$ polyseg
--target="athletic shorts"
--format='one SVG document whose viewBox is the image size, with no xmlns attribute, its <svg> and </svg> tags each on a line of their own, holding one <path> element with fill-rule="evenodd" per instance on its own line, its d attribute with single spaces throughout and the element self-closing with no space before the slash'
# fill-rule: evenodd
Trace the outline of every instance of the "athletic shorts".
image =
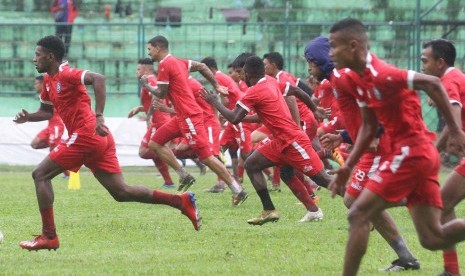
<svg viewBox="0 0 465 276">
<path fill-rule="evenodd" d="M 155 128 L 157 127 L 152 127 L 148 128 L 141 142 L 140 146 L 144 148 L 149 148 L 148 145 L 148 144 L 155 133 L 157 129 Z"/>
<path fill-rule="evenodd" d="M 347 193 L 354 198 L 358 197 L 368 181 L 371 175 L 376 172 L 382 159 L 380 155 L 377 155 L 373 153 L 365 153 L 361 158 L 355 167 L 350 180 L 346 187 L 346 193 Z"/>
<path fill-rule="evenodd" d="M 465 177 L 465 158 L 463 159 L 462 159 L 460 163 L 454 168 L 455 171 L 464 177 Z"/>
<path fill-rule="evenodd" d="M 199 157 L 200 161 L 213 155 L 210 149 L 210 145 L 207 138 L 203 121 L 203 114 L 195 114 L 192 116 L 184 119 L 180 119 L 176 116 L 159 128 L 152 137 L 151 140 L 158 144 L 163 145 L 175 138 L 182 136 L 188 140 L 189 145 Z"/>
<path fill-rule="evenodd" d="M 217 120 L 215 121 L 206 121 L 205 124 L 205 130 L 207 134 L 208 141 L 210 145 L 210 149 L 213 155 L 218 156 L 220 152 L 220 143 L 219 139 L 221 130 L 221 126 Z"/>
<path fill-rule="evenodd" d="M 251 130 L 247 127 L 246 127 L 241 123 L 235 125 L 228 123 L 221 136 L 220 141 L 220 146 L 224 147 L 232 142 L 232 140 L 236 140 L 242 153 L 246 154 L 251 152 L 252 150 Z"/>
<path fill-rule="evenodd" d="M 61 124 L 50 124 L 36 135 L 43 141 L 47 141 L 49 146 L 49 147 L 53 148 L 60 144 L 61 142 L 61 138 L 63 134 L 64 130 L 64 126 L 61 122 Z"/>
<path fill-rule="evenodd" d="M 288 145 L 284 145 L 280 140 L 274 139 L 271 140 L 267 138 L 260 142 L 261 146 L 257 149 L 260 153 L 277 166 L 288 165 L 292 166 L 295 169 L 301 171 L 307 176 L 312 177 L 324 169 L 324 167 L 322 162 L 313 148 L 310 140 L 304 133 L 303 135 Z"/>
<path fill-rule="evenodd" d="M 336 116 L 337 117 L 333 117 L 333 119 L 327 122 L 321 124 L 320 127 L 324 132 L 325 133 L 329 133 L 336 134 L 337 132 L 337 130 L 341 130 L 345 128 L 343 124 L 341 119 Z"/>
<path fill-rule="evenodd" d="M 409 208 L 414 205 L 427 205 L 442 208 L 442 202 L 438 177 L 440 166 L 439 155 L 434 145 L 430 142 L 418 142 L 418 144 L 409 146 L 404 146 L 396 149 L 393 153 L 386 157 L 386 161 L 382 162 L 377 172 L 372 175 L 365 187 L 389 202 L 396 203 L 406 203 Z"/>
<path fill-rule="evenodd" d="M 116 149 L 114 140 L 112 135 L 110 134 L 104 137 L 97 135 L 99 134 L 87 135 L 73 133 L 66 141 L 62 142 L 49 153 L 50 158 L 65 169 L 77 172 L 83 164 L 94 172 L 103 171 L 109 173 L 121 173 L 121 171 L 116 154 Z"/>
</svg>

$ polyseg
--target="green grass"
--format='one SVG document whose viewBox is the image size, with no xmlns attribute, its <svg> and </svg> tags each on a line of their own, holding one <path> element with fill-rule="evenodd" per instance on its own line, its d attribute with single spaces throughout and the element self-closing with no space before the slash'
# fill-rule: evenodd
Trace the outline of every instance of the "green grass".
<svg viewBox="0 0 465 276">
<path fill-rule="evenodd" d="M 134 275 L 138 274 L 169 275 L 339 275 L 341 271 L 347 233 L 346 211 L 340 198 L 331 200 L 327 191 L 318 192 L 325 216 L 323 221 L 303 224 L 297 222 L 305 213 L 304 207 L 297 204 L 297 200 L 286 187 L 281 193 L 272 194 L 272 198 L 281 215 L 281 221 L 253 227 L 247 224 L 246 220 L 259 214 L 262 207 L 248 179 L 244 185 L 251 195 L 242 206 L 231 208 L 231 196 L 229 191 L 222 194 L 207 194 L 202 191 L 211 185 L 216 178 L 211 172 L 199 177 L 197 183 L 193 187 L 204 221 L 201 231 L 195 232 L 190 222 L 176 210 L 168 207 L 134 203 L 116 203 L 85 168 L 81 173 L 81 190 L 68 190 L 66 181 L 59 177 L 54 180 L 55 198 L 55 216 L 61 247 L 56 251 L 29 252 L 18 248 L 18 242 L 40 232 L 40 216 L 38 212 L 34 189 L 30 175 L 32 168 L 1 166 L 0 227 L 6 238 L 0 246 L 0 275 Z M 432 252 L 421 248 L 406 208 L 394 208 L 391 212 L 410 248 L 421 262 L 422 271 L 406 272 L 401 275 L 436 275 L 442 271 L 442 252 Z M 384 275 L 377 270 L 387 265 L 397 257 L 376 231 L 371 234 L 368 251 L 361 266 L 360 275 Z M 154 168 L 142 168 L 123 168 L 126 181 L 132 185 L 143 184 L 153 188 L 161 187 L 162 179 L 154 175 Z M 457 212 L 460 217 L 465 217 L 465 204 L 461 203 Z M 459 256 L 464 254 L 464 245 L 459 245 Z M 448 175 L 445 170 L 441 176 Z"/>
</svg>

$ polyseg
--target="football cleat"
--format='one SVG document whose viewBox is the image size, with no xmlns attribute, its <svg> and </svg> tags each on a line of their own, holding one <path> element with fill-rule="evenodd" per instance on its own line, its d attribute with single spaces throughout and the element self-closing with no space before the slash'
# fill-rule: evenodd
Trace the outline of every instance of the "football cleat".
<svg viewBox="0 0 465 276">
<path fill-rule="evenodd" d="M 269 192 L 281 192 L 280 184 L 273 184 L 271 188 L 269 188 Z"/>
<path fill-rule="evenodd" d="M 164 183 L 162 186 L 162 188 L 168 189 L 172 189 L 176 187 L 176 185 L 172 183 Z"/>
<path fill-rule="evenodd" d="M 340 167 L 344 165 L 344 160 L 341 154 L 340 153 L 338 148 L 335 148 L 331 153 L 331 159 L 338 163 Z"/>
<path fill-rule="evenodd" d="M 195 194 L 191 192 L 187 192 L 180 195 L 182 201 L 181 210 L 182 214 L 186 215 L 191 221 L 196 231 L 200 231 L 199 230 L 202 224 L 202 218 L 200 214 L 200 212 L 196 205 L 196 201 L 194 195 Z"/>
<path fill-rule="evenodd" d="M 219 181 L 219 182 L 208 189 L 205 190 L 205 192 L 212 193 L 221 193 L 225 191 L 225 185 L 223 181 Z"/>
<path fill-rule="evenodd" d="M 252 225 L 262 225 L 268 222 L 275 222 L 279 220 L 280 216 L 279 212 L 276 210 L 263 210 L 261 214 L 259 216 L 248 220 L 247 222 Z"/>
<path fill-rule="evenodd" d="M 407 270 L 416 270 L 420 269 L 420 265 L 418 261 L 415 259 L 408 261 L 403 261 L 399 259 L 395 259 L 389 267 L 379 270 L 382 272 L 395 272 Z"/>
<path fill-rule="evenodd" d="M 195 179 L 192 175 L 189 174 L 184 177 L 185 178 L 180 179 L 180 184 L 178 188 L 178 192 L 184 192 L 188 190 L 188 188 L 194 184 L 196 180 Z"/>
<path fill-rule="evenodd" d="M 248 198 L 248 194 L 244 191 L 246 190 L 242 190 L 239 194 L 235 195 L 232 196 L 232 206 L 235 207 L 241 204 Z"/>
<path fill-rule="evenodd" d="M 318 210 L 314 212 L 308 211 L 305 215 L 299 222 L 306 222 L 315 221 L 319 221 L 323 219 L 323 213 L 321 209 L 319 207 Z"/>
<path fill-rule="evenodd" d="M 445 270 L 445 271 L 438 275 L 439 276 L 462 276 L 459 274 L 454 274 L 449 272 Z"/>
<path fill-rule="evenodd" d="M 26 249 L 30 251 L 33 250 L 37 251 L 42 249 L 55 250 L 59 248 L 59 240 L 57 235 L 54 239 L 50 239 L 48 238 L 43 234 L 41 235 L 34 235 L 35 237 L 33 240 L 29 241 L 23 241 L 19 243 L 19 246 L 24 249 Z"/>
</svg>

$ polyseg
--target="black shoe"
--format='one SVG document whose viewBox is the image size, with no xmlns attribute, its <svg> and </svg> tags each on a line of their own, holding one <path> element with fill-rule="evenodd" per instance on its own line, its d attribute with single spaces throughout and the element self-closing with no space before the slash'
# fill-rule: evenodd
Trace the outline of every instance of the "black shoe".
<svg viewBox="0 0 465 276">
<path fill-rule="evenodd" d="M 460 276 L 460 274 L 456 275 L 453 274 L 445 270 L 444 272 L 438 275 L 439 276 Z"/>
<path fill-rule="evenodd" d="M 392 272 L 408 270 L 416 270 L 420 269 L 420 265 L 418 261 L 419 260 L 414 259 L 409 261 L 404 261 L 399 259 L 395 259 L 390 266 L 384 269 L 382 269 L 379 271 L 386 272 Z"/>
</svg>

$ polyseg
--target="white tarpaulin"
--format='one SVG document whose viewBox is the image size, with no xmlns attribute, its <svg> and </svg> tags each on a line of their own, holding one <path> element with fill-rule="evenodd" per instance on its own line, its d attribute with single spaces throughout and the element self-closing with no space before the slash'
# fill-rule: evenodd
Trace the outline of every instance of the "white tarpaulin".
<svg viewBox="0 0 465 276">
<path fill-rule="evenodd" d="M 37 165 L 48 153 L 48 149 L 35 150 L 31 148 L 30 143 L 35 136 L 43 129 L 47 126 L 47 122 L 29 122 L 22 124 L 16 124 L 11 120 L 14 118 L 9 118 L 1 117 L 0 122 L 0 164 L 17 165 Z M 126 119 L 128 118 L 105 118 L 106 125 L 109 127 L 115 139 L 117 151 L 117 155 L 121 166 L 153 166 L 153 161 L 141 159 L 138 155 L 138 149 L 141 141 L 146 131 L 146 123 L 136 118 Z"/>
</svg>

